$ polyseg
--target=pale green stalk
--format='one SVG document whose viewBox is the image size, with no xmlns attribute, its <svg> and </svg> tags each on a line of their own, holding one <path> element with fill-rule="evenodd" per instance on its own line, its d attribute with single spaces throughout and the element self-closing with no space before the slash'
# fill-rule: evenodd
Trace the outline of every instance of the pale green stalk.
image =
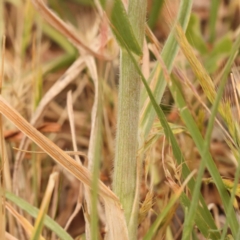
<svg viewBox="0 0 240 240">
<path fill-rule="evenodd" d="M 137 236 L 138 210 L 138 204 L 134 204 L 134 200 L 138 200 L 138 196 L 135 197 L 137 186 L 137 161 L 138 139 L 139 106 L 140 92 L 140 77 L 129 55 L 126 50 L 122 49 L 120 59 L 120 81 L 119 90 L 118 113 L 117 133 L 116 142 L 116 149 L 114 165 L 113 186 L 114 191 L 119 198 L 123 208 L 128 228 L 129 235 L 129 239 L 134 240 Z M 140 45 L 143 45 L 144 32 L 145 26 L 146 0 L 130 0 L 129 2 L 128 13 L 129 19 L 136 37 Z M 140 57 L 136 57 L 136 61 L 140 61 Z"/>
</svg>

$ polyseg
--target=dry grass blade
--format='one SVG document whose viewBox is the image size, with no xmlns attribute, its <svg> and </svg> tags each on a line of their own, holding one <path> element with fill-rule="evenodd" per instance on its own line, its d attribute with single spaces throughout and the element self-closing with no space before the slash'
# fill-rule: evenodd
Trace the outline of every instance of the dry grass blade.
<svg viewBox="0 0 240 240">
<path fill-rule="evenodd" d="M 72 96 L 72 102 L 75 103 L 80 95 L 81 95 L 83 91 L 87 85 L 89 81 L 85 74 L 78 85 L 77 88 L 73 93 Z M 53 109 L 58 109 L 60 110 L 58 111 L 62 113 L 60 114 L 59 115 L 58 124 L 62 125 L 68 116 L 67 113 L 67 111 L 66 107 L 63 111 L 59 109 L 59 106 L 56 103 L 52 102 L 50 104 L 50 108 Z M 74 117 L 75 121 L 75 125 L 82 126 L 84 125 L 82 124 L 77 121 L 76 120 L 76 114 Z"/>
<path fill-rule="evenodd" d="M 0 239 L 4 239 L 5 237 L 5 206 L 4 208 L 5 200 L 5 190 L 4 175 L 4 171 L 6 159 L 6 155 L 4 143 L 5 143 L 4 139 L 3 130 L 3 125 L 2 116 L 0 113 L 0 139 L 1 143 L 0 146 L 1 150 L 0 163 Z M 3 37 L 3 41 L 1 61 L 0 81 L 0 93 L 1 95 L 2 86 L 4 75 L 4 64 L 5 44 L 5 37 Z"/>
<path fill-rule="evenodd" d="M 91 176 L 88 170 L 84 167 L 77 163 L 68 155 L 64 151 L 58 147 L 51 141 L 39 132 L 33 127 L 21 116 L 9 105 L 5 101 L 1 96 L 0 98 L 0 112 L 7 118 L 26 135 L 32 140 L 40 147 L 58 163 L 61 165 L 78 179 L 82 182 L 89 187 L 91 182 Z M 118 200 L 116 196 L 102 183 L 100 181 L 99 186 L 103 195 Z"/>
<path fill-rule="evenodd" d="M 144 75 L 146 79 L 148 79 L 150 75 L 150 58 L 149 54 L 148 47 L 146 39 L 144 39 L 143 50 L 142 66 L 142 70 L 143 74 Z"/>
<path fill-rule="evenodd" d="M 37 218 L 35 222 L 34 228 L 32 234 L 31 233 L 31 238 L 32 240 L 39 239 L 39 237 L 41 233 L 43 225 L 44 216 L 45 216 L 48 210 L 49 205 L 54 188 L 56 182 L 59 176 L 60 175 L 56 172 L 55 172 L 50 175 L 46 191 L 45 192 Z"/>
<path fill-rule="evenodd" d="M 139 211 L 138 224 L 141 224 L 147 216 L 147 215 L 152 207 L 153 207 L 154 203 L 154 194 L 152 192 L 148 192 L 143 203 L 142 204 L 142 205 Z"/>
<path fill-rule="evenodd" d="M 48 8 L 47 7 L 42 0 L 32 0 L 33 3 L 36 8 L 45 19 L 47 21 L 55 28 L 59 31 L 71 41 L 78 49 L 81 48 L 95 57 L 102 59 L 108 60 L 112 59 L 111 58 L 100 54 L 94 51 L 81 41 L 76 33 L 72 30 L 70 26 L 69 26 L 64 22 L 52 11 Z"/>
<path fill-rule="evenodd" d="M 5 236 L 6 240 L 19 240 L 7 232 L 5 232 Z"/>
<path fill-rule="evenodd" d="M 28 235 L 30 237 L 33 231 L 33 227 L 28 221 L 28 220 L 21 215 L 7 202 L 6 201 L 5 206 L 10 213 L 15 217 L 24 229 Z M 39 240 L 46 240 L 41 236 L 40 236 Z"/>
<path fill-rule="evenodd" d="M 91 175 L 89 171 L 84 167 L 77 163 L 68 155 L 47 138 L 39 132 L 32 126 L 21 116 L 0 96 L 0 112 L 14 124 L 18 128 L 41 148 L 59 164 L 73 175 L 84 184 L 87 188 L 91 186 Z M 99 192 L 100 196 L 104 199 L 105 206 L 107 210 L 107 221 L 108 231 L 106 239 L 115 239 L 119 236 L 122 236 L 121 239 L 128 239 L 127 232 L 126 223 L 124 217 L 123 212 L 121 208 L 120 203 L 116 195 L 110 190 L 99 180 Z"/>
<path fill-rule="evenodd" d="M 42 113 L 45 108 L 56 95 L 58 94 L 76 78 L 79 74 L 85 67 L 85 63 L 84 62 L 90 57 L 79 57 L 68 69 L 56 82 L 48 91 L 41 100 L 36 110 L 32 119 L 31 120 L 31 124 L 33 125 L 37 124 L 37 122 L 39 119 Z"/>
<path fill-rule="evenodd" d="M 145 28 L 146 35 L 151 41 L 155 46 L 156 47 L 158 52 L 161 52 L 162 47 L 159 42 L 155 35 L 154 35 L 152 31 L 149 27 L 150 26 L 146 25 Z"/>
<path fill-rule="evenodd" d="M 73 63 L 63 75 L 58 80 L 50 89 L 44 96 L 41 100 L 31 120 L 31 123 L 34 127 L 38 122 L 43 112 L 46 107 L 56 95 L 62 91 L 70 82 L 74 80 L 79 73 L 83 70 L 85 66 L 84 62 L 87 57 L 81 57 Z M 24 156 L 24 152 L 18 152 L 17 156 L 16 157 L 16 161 L 14 166 L 13 181 L 13 187 L 16 191 L 17 187 L 17 175 L 19 166 Z M 25 137 L 21 141 L 19 149 L 27 149 L 29 143 Z"/>
<path fill-rule="evenodd" d="M 67 94 L 67 107 L 69 120 L 71 132 L 72 140 L 73 147 L 74 151 L 77 151 L 76 133 L 75 129 L 74 118 L 73 107 L 73 103 L 72 94 L 70 90 Z M 72 221 L 82 207 L 83 195 L 83 188 L 82 183 L 79 187 L 78 197 L 76 206 L 73 212 L 69 218 L 66 224 L 64 229 L 67 230 L 69 227 Z M 78 155 L 76 153 L 75 158 L 76 162 L 77 162 L 80 164 L 82 164 L 80 159 Z"/>
<path fill-rule="evenodd" d="M 86 62 L 92 78 L 94 82 L 94 87 L 95 91 L 94 102 L 92 109 L 91 116 L 91 132 L 89 145 L 88 156 L 89 161 L 88 166 L 89 171 L 93 174 L 92 185 L 92 194 L 90 194 L 89 189 L 85 189 L 85 198 L 86 200 L 88 213 L 84 212 L 86 221 L 86 233 L 90 232 L 87 236 L 87 239 L 98 239 L 98 230 L 97 225 L 98 227 L 97 203 L 97 195 L 98 189 L 94 187 L 94 184 L 98 178 L 99 173 L 98 171 L 98 167 L 100 159 L 101 143 L 101 124 L 102 104 L 100 92 L 99 93 L 100 88 L 96 65 L 93 58 L 89 58 Z M 90 223 L 85 215 L 90 214 L 91 218 Z M 108 214 L 108 211 L 105 212 Z"/>
<path fill-rule="evenodd" d="M 66 230 L 67 231 L 74 218 L 81 209 L 82 207 L 83 191 L 83 187 L 84 186 L 80 185 L 79 190 L 77 203 L 75 208 L 73 212 L 70 217 L 69 217 L 67 222 L 64 228 L 64 230 Z"/>
<path fill-rule="evenodd" d="M 13 142 L 17 142 L 23 138 L 23 134 L 18 130 L 12 129 L 8 130 L 5 130 L 4 133 L 4 137 L 7 142 L 8 140 Z M 54 133 L 59 132 L 61 127 L 60 124 L 56 123 L 45 123 L 43 124 L 37 128 L 40 132 L 45 133 Z"/>
<path fill-rule="evenodd" d="M 2 43 L 2 51 L 1 60 L 1 64 L 0 79 L 0 94 L 2 90 L 3 81 L 4 77 L 4 64 L 5 50 L 5 46 L 6 38 L 7 37 L 3 36 Z"/>
<path fill-rule="evenodd" d="M 98 105 L 99 89 L 99 85 L 97 71 L 95 63 L 93 58 L 88 58 L 88 60 L 86 62 L 92 78 L 94 80 L 95 90 L 94 104 L 93 106 L 91 116 L 92 114 L 91 129 L 91 133 L 89 146 L 88 157 L 89 159 L 88 168 L 91 169 L 93 168 L 94 155 L 94 151 L 93 153 L 95 147 L 94 145 L 96 140 L 97 132 L 97 125 L 98 111 Z"/>
<path fill-rule="evenodd" d="M 77 147 L 76 136 L 76 130 L 75 132 L 74 118 L 73 107 L 72 94 L 70 90 L 67 94 L 67 107 L 69 120 L 71 132 L 73 148 L 74 151 L 76 152 L 78 151 Z M 81 161 L 78 155 L 76 154 L 75 157 L 76 163 L 77 161 L 80 165 L 81 163 Z"/>
<path fill-rule="evenodd" d="M 119 235 L 120 236 L 122 240 L 127 240 L 129 239 L 127 229 L 126 222 L 124 217 L 123 210 L 117 207 L 116 202 L 109 198 L 105 200 L 105 204 L 106 220 L 108 224 L 108 227 L 105 239 L 107 240 L 118 239 L 119 239 Z"/>
<path fill-rule="evenodd" d="M 65 151 L 68 155 L 72 156 L 73 155 L 79 155 L 84 157 L 87 158 L 87 156 L 85 155 L 86 154 L 80 151 Z M 40 154 L 45 154 L 45 152 L 43 151 L 34 151 L 22 150 L 18 148 L 14 147 L 13 148 L 13 149 L 18 151 L 22 151 L 26 153 L 30 153 L 33 154 L 31 153 Z"/>
</svg>

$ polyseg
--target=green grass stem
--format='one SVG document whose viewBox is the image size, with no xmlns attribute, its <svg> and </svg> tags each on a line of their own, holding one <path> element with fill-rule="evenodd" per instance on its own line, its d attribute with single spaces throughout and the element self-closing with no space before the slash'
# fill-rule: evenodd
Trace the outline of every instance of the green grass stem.
<svg viewBox="0 0 240 240">
<path fill-rule="evenodd" d="M 137 186 L 137 161 L 138 139 L 139 106 L 140 92 L 140 76 L 127 52 L 124 48 L 121 50 L 120 63 L 120 75 L 118 109 L 118 121 L 117 125 L 116 148 L 114 166 L 113 185 L 113 189 L 122 204 L 128 228 L 129 235 L 129 239 L 133 240 L 137 238 L 138 210 L 138 204 L 134 204 L 135 201 L 138 202 L 138 196 L 136 196 Z M 128 12 L 129 20 L 132 26 L 135 35 L 141 47 L 143 44 L 144 32 L 145 26 L 146 0 L 130 0 L 129 3 Z M 137 61 L 139 61 L 141 57 L 136 57 Z"/>
</svg>

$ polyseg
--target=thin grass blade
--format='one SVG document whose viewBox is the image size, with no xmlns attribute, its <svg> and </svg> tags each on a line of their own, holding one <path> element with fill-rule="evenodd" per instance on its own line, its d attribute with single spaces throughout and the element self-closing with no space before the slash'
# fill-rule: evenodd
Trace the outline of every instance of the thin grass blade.
<svg viewBox="0 0 240 240">
<path fill-rule="evenodd" d="M 17 212 L 7 201 L 5 204 L 6 209 L 17 219 L 17 220 L 26 232 L 29 237 L 30 237 L 32 233 L 34 228 L 33 227 L 29 221 L 24 217 Z M 40 240 L 45 240 L 45 238 L 43 238 L 40 234 L 38 238 Z"/>
<path fill-rule="evenodd" d="M 173 27 L 169 36 L 161 52 L 161 56 L 169 72 L 171 72 L 173 64 L 174 59 L 177 54 L 179 47 L 174 35 L 175 33 L 174 27 Z M 143 137 L 142 142 L 146 138 L 151 128 L 156 114 L 152 105 L 150 102 L 148 102 L 146 108 L 145 108 L 140 121 L 140 126 L 141 136 Z M 193 0 L 184 0 L 180 2 L 180 7 L 177 19 L 185 31 L 189 20 L 191 12 L 192 4 Z M 153 92 L 157 102 L 159 103 L 162 98 L 164 92 L 167 84 L 164 78 L 162 71 L 161 71 L 157 79 Z M 160 71 L 160 65 L 157 63 L 153 71 Z M 145 92 L 145 88 L 141 94 L 146 96 Z M 147 99 L 143 99 L 144 102 Z"/>
<path fill-rule="evenodd" d="M 226 83 L 227 83 L 227 78 L 226 78 L 221 81 L 216 98 L 212 107 L 211 112 L 210 118 L 208 124 L 207 130 L 204 141 L 203 152 L 203 156 L 201 160 L 200 166 L 198 171 L 198 175 L 196 181 L 194 190 L 192 196 L 192 203 L 185 218 L 182 240 L 187 240 L 190 238 L 192 230 L 193 230 L 194 221 L 198 203 L 199 201 L 199 195 L 200 195 L 202 179 L 204 174 L 206 163 L 207 155 L 210 150 L 209 147 L 210 149 L 211 136 L 214 125 L 215 119 L 218 109 L 218 107 L 222 97 Z"/>
<path fill-rule="evenodd" d="M 135 35 L 127 15 L 127 13 L 122 1 L 123 0 L 111 0 L 106 3 L 103 2 L 105 1 L 100 1 L 101 5 L 105 10 L 107 15 L 110 20 L 110 22 L 111 28 L 118 41 L 121 46 L 121 47 L 125 48 L 125 46 L 127 46 L 129 50 L 140 56 L 141 54 L 142 56 L 142 50 Z"/>
<path fill-rule="evenodd" d="M 204 145 L 204 141 L 195 121 L 194 120 L 189 111 L 186 107 L 186 103 L 182 95 L 180 90 L 178 89 L 177 85 L 173 80 L 170 89 L 180 110 L 180 113 L 183 120 L 195 143 L 202 158 L 204 157 L 203 152 Z M 229 204 L 229 202 L 230 198 L 222 181 L 221 177 L 209 151 L 206 155 L 206 164 L 209 171 L 216 185 L 220 195 L 223 202 L 224 208 L 226 210 Z M 235 236 L 238 225 L 236 217 L 236 216 L 232 211 L 230 219 L 230 225 L 232 230 Z"/>
<path fill-rule="evenodd" d="M 40 209 L 36 220 L 35 223 L 33 231 L 31 235 L 31 240 L 39 239 L 39 238 L 41 234 L 44 222 L 44 218 L 48 210 L 49 205 L 53 191 L 55 184 L 56 181 L 58 177 L 58 173 L 56 172 L 55 172 L 50 175 L 46 191 L 45 192 L 44 197 L 42 201 Z"/>
<path fill-rule="evenodd" d="M 192 47 L 189 44 L 183 31 L 179 25 L 177 25 L 176 30 L 176 37 L 183 52 L 189 62 L 191 66 L 193 71 L 197 77 L 202 87 L 204 92 L 211 103 L 213 103 L 215 98 L 216 98 L 216 92 L 215 87 L 212 80 L 209 75 L 205 69 L 194 54 Z M 236 141 L 237 142 L 239 142 L 238 137 L 235 130 L 234 120 L 232 117 L 231 110 L 228 103 L 221 102 L 219 106 L 219 111 L 220 113 L 224 119 L 232 136 Z M 228 60 L 221 74 L 223 78 L 226 78 L 229 73 L 230 69 L 235 58 L 236 57 L 239 50 L 240 44 L 240 35 L 239 35 L 235 42 L 233 46 Z"/>
<path fill-rule="evenodd" d="M 91 234 L 90 239 L 95 240 L 99 239 L 98 216 L 98 212 L 97 208 L 98 202 L 98 187 L 99 171 L 101 160 L 102 138 L 102 110 L 103 106 L 102 97 L 102 90 L 101 83 L 98 77 L 96 65 L 93 58 L 86 62 L 86 63 L 90 72 L 90 74 L 94 82 L 95 94 L 94 98 L 94 102 L 92 110 L 91 127 L 91 133 L 88 153 L 88 157 L 89 161 L 88 164 L 88 168 L 92 175 L 93 176 L 91 186 L 92 191 L 90 197 L 87 191 L 88 197 L 86 199 L 88 206 L 88 212 L 90 215 L 90 232 Z"/>
<path fill-rule="evenodd" d="M 23 199 L 17 196 L 12 193 L 6 191 L 5 195 L 7 200 L 10 201 L 16 205 L 20 208 L 25 211 L 30 215 L 36 219 L 39 213 L 39 209 L 38 209 L 27 202 Z M 57 222 L 52 219 L 47 215 L 45 215 L 44 220 L 44 225 L 56 234 L 60 239 L 65 240 L 73 240 L 73 239 Z"/>
</svg>

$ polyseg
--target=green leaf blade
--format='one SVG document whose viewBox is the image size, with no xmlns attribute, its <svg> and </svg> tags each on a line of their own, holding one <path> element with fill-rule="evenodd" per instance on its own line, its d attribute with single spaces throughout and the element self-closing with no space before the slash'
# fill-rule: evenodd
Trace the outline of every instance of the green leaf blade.
<svg viewBox="0 0 240 240">
<path fill-rule="evenodd" d="M 20 208 L 25 211 L 30 215 L 35 218 L 37 218 L 39 211 L 40 210 L 35 207 L 34 207 L 27 202 L 21 198 L 17 196 L 12 193 L 8 192 L 5 193 L 6 199 L 7 199 L 15 204 Z M 51 218 L 49 216 L 45 215 L 44 220 L 44 225 L 54 232 L 60 239 L 65 240 L 73 240 L 73 238 L 56 222 Z"/>
</svg>

